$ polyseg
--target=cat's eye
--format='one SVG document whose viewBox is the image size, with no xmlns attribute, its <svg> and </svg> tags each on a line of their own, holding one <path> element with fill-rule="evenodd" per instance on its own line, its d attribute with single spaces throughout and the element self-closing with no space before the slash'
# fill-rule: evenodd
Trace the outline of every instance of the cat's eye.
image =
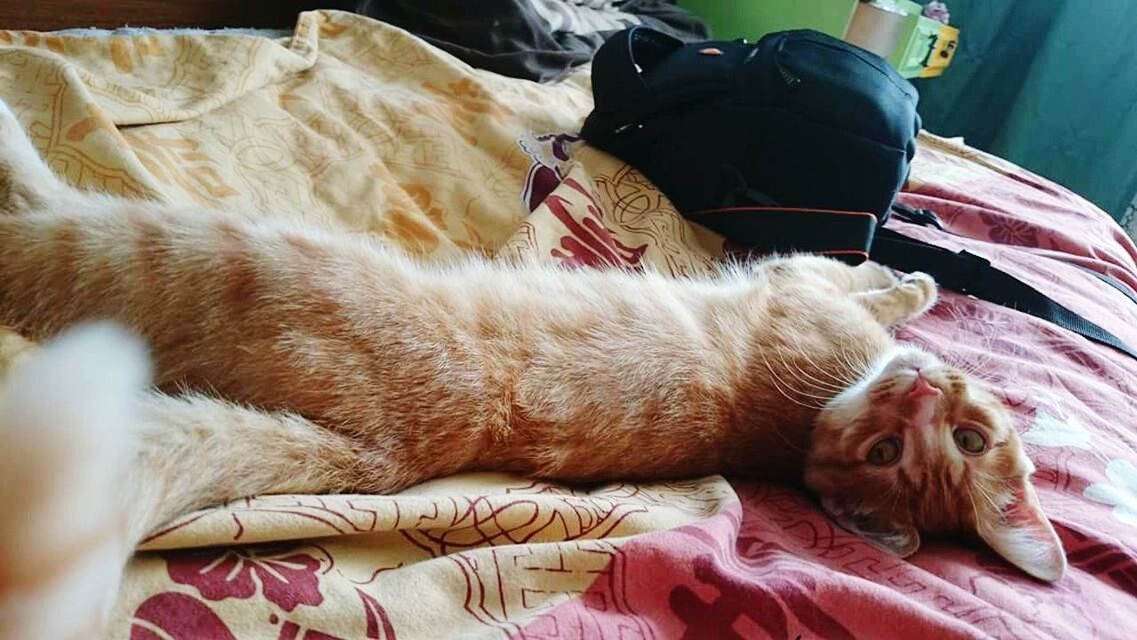
<svg viewBox="0 0 1137 640">
<path fill-rule="evenodd" d="M 975 429 L 967 428 L 958 428 L 953 433 L 953 437 L 955 442 L 960 449 L 966 453 L 975 455 L 983 453 L 987 447 L 987 441 L 984 435 Z"/>
<path fill-rule="evenodd" d="M 892 464 L 899 459 L 902 449 L 902 443 L 900 439 L 895 437 L 889 437 L 878 442 L 868 451 L 867 461 L 871 464 L 878 466 L 884 466 Z"/>
</svg>

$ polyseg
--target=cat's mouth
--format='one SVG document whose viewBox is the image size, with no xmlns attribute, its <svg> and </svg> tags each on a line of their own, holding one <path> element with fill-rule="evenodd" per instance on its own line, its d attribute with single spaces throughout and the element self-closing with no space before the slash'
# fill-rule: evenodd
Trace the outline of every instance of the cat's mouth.
<svg viewBox="0 0 1137 640">
<path fill-rule="evenodd" d="M 936 398 L 943 395 L 943 391 L 925 374 L 918 368 L 913 368 L 912 373 L 913 379 L 905 396 L 911 400 L 920 400 L 926 398 Z"/>
</svg>

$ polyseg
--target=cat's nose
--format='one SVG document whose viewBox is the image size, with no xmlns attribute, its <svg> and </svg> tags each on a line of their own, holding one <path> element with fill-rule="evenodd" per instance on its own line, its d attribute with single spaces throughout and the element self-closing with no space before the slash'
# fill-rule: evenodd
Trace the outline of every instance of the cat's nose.
<svg viewBox="0 0 1137 640">
<path fill-rule="evenodd" d="M 942 391 L 933 385 L 917 371 L 917 375 L 912 387 L 908 393 L 908 398 L 916 400 L 929 397 L 937 397 L 942 395 Z"/>
<path fill-rule="evenodd" d="M 906 396 L 911 413 L 910 425 L 919 429 L 930 428 L 933 424 L 933 420 L 942 396 L 942 391 L 933 385 L 925 378 L 917 372 L 915 379 Z"/>
</svg>

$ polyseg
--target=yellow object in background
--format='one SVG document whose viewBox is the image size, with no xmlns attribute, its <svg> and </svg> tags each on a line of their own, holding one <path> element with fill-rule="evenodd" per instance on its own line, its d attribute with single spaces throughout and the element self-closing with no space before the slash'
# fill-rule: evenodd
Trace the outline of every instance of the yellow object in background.
<svg viewBox="0 0 1137 640">
<path fill-rule="evenodd" d="M 960 33 L 957 28 L 947 25 L 942 25 L 938 39 L 933 47 L 930 57 L 919 77 L 924 78 L 941 76 L 953 60 L 958 46 Z"/>
</svg>

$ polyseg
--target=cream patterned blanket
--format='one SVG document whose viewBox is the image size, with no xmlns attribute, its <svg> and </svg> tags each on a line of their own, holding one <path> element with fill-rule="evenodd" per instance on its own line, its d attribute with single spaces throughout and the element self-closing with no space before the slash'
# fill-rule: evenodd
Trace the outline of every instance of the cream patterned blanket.
<svg viewBox="0 0 1137 640">
<path fill-rule="evenodd" d="M 0 95 L 11 105 L 54 170 L 83 188 L 208 205 L 260 215 L 301 216 L 339 231 L 381 234 L 412 251 L 442 258 L 462 251 L 533 256 L 585 266 L 659 264 L 678 271 L 706 268 L 710 256 L 660 195 L 629 169 L 596 151 L 580 152 L 574 133 L 592 105 L 587 68 L 559 85 L 545 86 L 477 71 L 398 29 L 345 12 L 302 13 L 293 36 L 279 40 L 239 34 L 168 35 L 157 32 L 115 38 L 0 32 Z M 110 638 L 499 637 L 587 588 L 608 569 L 613 554 L 629 536 L 705 519 L 736 499 L 722 478 L 651 486 L 613 485 L 584 491 L 498 475 L 473 475 L 443 479 L 394 496 L 276 496 L 255 498 L 187 516 L 154 534 L 131 565 Z M 10 331 L 0 336 L 0 357 L 5 365 L 27 346 Z"/>
</svg>

